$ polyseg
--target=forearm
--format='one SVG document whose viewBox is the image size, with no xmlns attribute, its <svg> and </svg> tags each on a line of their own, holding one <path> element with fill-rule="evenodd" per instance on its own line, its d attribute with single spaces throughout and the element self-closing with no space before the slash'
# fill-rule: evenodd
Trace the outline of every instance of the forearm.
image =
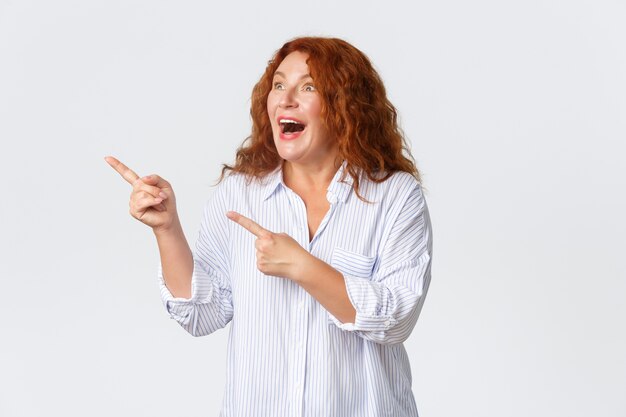
<svg viewBox="0 0 626 417">
<path fill-rule="evenodd" d="M 328 264 L 310 254 L 299 268 L 294 280 L 318 301 L 326 310 L 343 323 L 355 323 L 356 311 L 352 305 L 348 296 L 343 275 L 338 271 Z"/>
<path fill-rule="evenodd" d="M 154 231 L 159 250 L 164 281 L 171 294 L 175 297 L 186 298 L 191 298 L 191 285 L 193 269 L 193 256 L 179 221 L 177 221 L 173 227 L 166 231 Z"/>
</svg>

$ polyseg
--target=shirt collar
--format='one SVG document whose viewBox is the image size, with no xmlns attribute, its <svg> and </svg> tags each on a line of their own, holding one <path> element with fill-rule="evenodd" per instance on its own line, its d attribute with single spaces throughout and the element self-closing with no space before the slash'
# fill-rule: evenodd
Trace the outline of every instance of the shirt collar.
<svg viewBox="0 0 626 417">
<path fill-rule="evenodd" d="M 271 195 L 273 195 L 278 186 L 282 184 L 283 187 L 286 187 L 283 181 L 282 174 L 282 162 L 276 169 L 265 176 L 262 180 L 262 193 L 263 201 L 267 200 Z"/>
<path fill-rule="evenodd" d="M 339 202 L 345 203 L 352 189 L 353 179 L 347 172 L 345 179 L 341 182 L 341 177 L 346 169 L 347 161 L 344 160 L 342 164 L 337 171 L 327 189 L 327 198 L 330 203 Z M 262 183 L 262 193 L 263 201 L 265 201 L 273 195 L 278 187 L 281 186 L 286 189 L 287 187 L 283 181 L 282 162 L 276 169 L 265 176 Z"/>
</svg>

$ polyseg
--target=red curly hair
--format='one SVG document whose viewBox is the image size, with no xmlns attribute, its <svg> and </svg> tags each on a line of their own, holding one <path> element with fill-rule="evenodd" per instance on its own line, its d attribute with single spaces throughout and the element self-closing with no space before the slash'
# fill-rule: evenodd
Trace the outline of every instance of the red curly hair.
<svg viewBox="0 0 626 417">
<path fill-rule="evenodd" d="M 387 98 L 383 82 L 366 55 L 346 41 L 336 38 L 314 37 L 300 37 L 288 41 L 274 55 L 261 78 L 253 88 L 251 104 L 252 132 L 237 150 L 234 167 L 224 164 L 218 183 L 223 179 L 227 171 L 243 173 L 250 179 L 255 178 L 260 179 L 283 163 L 274 143 L 272 130 L 267 109 L 267 99 L 272 87 L 272 82 L 275 71 L 286 56 L 295 51 L 308 53 L 307 66 L 322 100 L 321 119 L 325 126 L 338 143 L 339 158 L 346 161 L 346 171 L 353 179 L 353 187 L 359 198 L 359 173 L 365 173 L 371 181 L 382 182 L 398 171 L 409 172 L 420 182 L 420 175 L 403 134 L 397 122 L 397 111 Z"/>
</svg>

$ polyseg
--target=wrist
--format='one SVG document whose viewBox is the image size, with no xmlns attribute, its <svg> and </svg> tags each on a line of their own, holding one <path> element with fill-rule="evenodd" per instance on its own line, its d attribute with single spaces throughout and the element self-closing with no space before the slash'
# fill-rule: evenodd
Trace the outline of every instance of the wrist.
<svg viewBox="0 0 626 417">
<path fill-rule="evenodd" d="M 292 266 L 292 273 L 290 274 L 291 280 L 299 284 L 304 284 L 309 277 L 311 271 L 315 270 L 316 262 L 319 262 L 319 259 L 312 255 L 307 251 L 303 250 L 301 256 L 296 259 Z"/>
<path fill-rule="evenodd" d="M 182 226 L 179 220 L 175 219 L 170 225 L 166 226 L 162 226 L 153 228 L 153 233 L 157 238 L 174 235 L 174 234 L 178 234 L 182 232 Z"/>
</svg>

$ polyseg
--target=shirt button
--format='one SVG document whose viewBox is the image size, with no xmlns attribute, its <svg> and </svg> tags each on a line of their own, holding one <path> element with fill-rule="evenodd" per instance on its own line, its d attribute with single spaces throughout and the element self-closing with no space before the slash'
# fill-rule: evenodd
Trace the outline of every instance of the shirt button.
<svg viewBox="0 0 626 417">
<path fill-rule="evenodd" d="M 390 320 L 386 320 L 384 324 L 385 324 L 385 326 L 389 327 L 391 323 Z"/>
</svg>

